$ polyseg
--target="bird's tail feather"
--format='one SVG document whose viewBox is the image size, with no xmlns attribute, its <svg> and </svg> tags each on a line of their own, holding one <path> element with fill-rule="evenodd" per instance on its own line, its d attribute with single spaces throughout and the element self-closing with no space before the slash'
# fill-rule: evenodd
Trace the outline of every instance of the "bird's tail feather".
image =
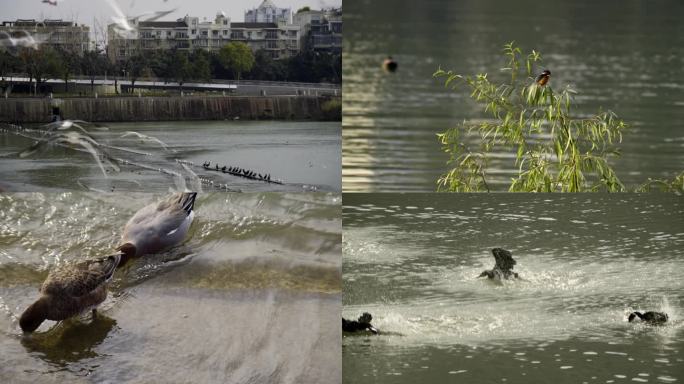
<svg viewBox="0 0 684 384">
<path fill-rule="evenodd" d="M 181 194 L 180 201 L 181 206 L 182 204 L 182 209 L 189 215 L 192 211 L 194 209 L 194 205 L 197 193 L 195 192 L 186 192 Z"/>
</svg>

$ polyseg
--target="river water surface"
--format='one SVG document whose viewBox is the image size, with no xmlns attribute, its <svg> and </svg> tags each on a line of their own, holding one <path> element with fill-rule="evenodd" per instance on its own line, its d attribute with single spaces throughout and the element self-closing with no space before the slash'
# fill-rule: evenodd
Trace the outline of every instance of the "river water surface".
<svg viewBox="0 0 684 384">
<path fill-rule="evenodd" d="M 355 318 L 366 311 L 374 315 L 373 324 L 382 332 L 377 336 L 345 336 L 343 340 L 343 381 L 347 383 L 504 383 L 609 383 L 632 382 L 668 383 L 684 381 L 684 265 L 680 257 L 684 241 L 684 203 L 680 197 L 668 195 L 577 195 L 567 196 L 502 194 L 484 195 L 376 194 L 345 194 L 343 213 L 343 317 Z M 515 269 L 524 280 L 496 284 L 476 276 L 495 265 L 490 249 L 497 247 L 509 249 L 517 261 Z M 671 320 L 667 326 L 657 327 L 628 323 L 627 315 L 636 310 L 667 311 Z"/>
<path fill-rule="evenodd" d="M 221 185 L 233 191 L 257 192 L 262 191 L 341 191 L 341 138 L 339 122 L 212 121 L 107 123 L 108 131 L 87 127 L 98 143 L 109 145 L 106 149 L 110 156 L 128 161 L 128 165 L 119 163 L 121 169 L 118 173 L 108 168 L 109 174 L 106 178 L 90 154 L 56 146 L 47 147 L 26 158 L 18 155 L 35 141 L 19 135 L 8 129 L 0 133 L 0 188 L 9 191 L 33 191 L 82 189 L 104 191 L 124 191 L 163 192 L 174 186 L 174 179 L 166 171 L 186 173 L 176 161 L 192 162 L 191 170 L 205 180 L 204 189 L 211 190 Z M 202 169 L 202 163 L 210 161 L 213 170 L 215 164 L 238 167 L 269 175 L 273 179 L 280 179 L 284 184 L 272 184 Z M 168 148 L 152 140 L 143 140 L 133 135 L 122 137 L 129 130 L 160 139 Z M 33 136 L 42 134 L 33 132 L 20 133 Z M 42 129 L 39 125 L 30 128 Z"/>
<path fill-rule="evenodd" d="M 200 194 L 196 204 L 196 215 L 187 242 L 163 254 L 144 257 L 115 273 L 108 297 L 95 320 L 87 317 L 58 324 L 47 320 L 33 336 L 22 336 L 17 318 L 38 295 L 38 289 L 49 269 L 60 263 L 109 254 L 116 245 L 124 224 L 139 208 L 164 196 L 149 194 L 22 193 L 0 194 L 0 383 L 69 383 L 92 382 L 180 383 L 341 382 L 339 310 L 340 306 L 341 223 L 339 194 L 306 193 Z"/>
<path fill-rule="evenodd" d="M 669 178 L 682 171 L 684 160 L 684 70 L 684 35 L 680 18 L 684 13 L 684 2 L 673 0 L 654 2 L 527 0 L 511 2 L 488 0 L 448 1 L 346 0 L 343 62 L 343 185 L 345 191 L 435 191 L 437 177 L 446 171 L 448 156 L 442 151 L 435 135 L 468 119 L 483 117 L 479 107 L 469 101 L 469 91 L 462 87 L 452 92 L 431 76 L 438 67 L 468 75 L 487 72 L 491 80 L 500 78 L 499 69 L 507 65 L 501 51 L 504 44 L 514 40 L 526 52 L 535 49 L 543 54 L 545 68 L 552 71 L 551 86 L 558 90 L 569 84 L 579 92 L 575 100 L 579 115 L 594 114 L 601 108 L 613 110 L 631 126 L 621 145 L 623 156 L 613 162 L 617 174 L 626 185 L 633 186 L 645 182 L 648 177 Z M 510 154 L 497 152 L 493 157 L 490 185 L 504 190 L 514 169 Z M 380 67 L 385 55 L 392 55 L 400 65 L 396 73 L 386 74 Z"/>
</svg>

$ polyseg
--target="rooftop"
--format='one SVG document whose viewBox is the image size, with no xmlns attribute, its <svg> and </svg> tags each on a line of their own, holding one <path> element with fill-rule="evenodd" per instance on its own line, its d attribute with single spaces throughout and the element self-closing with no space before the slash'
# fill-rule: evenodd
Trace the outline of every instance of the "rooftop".
<svg viewBox="0 0 684 384">
<path fill-rule="evenodd" d="M 65 21 L 61 19 L 46 19 L 42 21 L 38 21 L 34 19 L 18 19 L 14 21 L 3 21 L 2 26 L 30 27 L 55 26 L 74 26 L 78 27 L 78 24 L 71 21 Z"/>
<path fill-rule="evenodd" d="M 177 21 L 143 21 L 139 22 L 138 26 L 141 27 L 167 28 L 179 28 L 188 26 L 186 22 L 181 20 Z"/>
<path fill-rule="evenodd" d="M 246 28 L 250 29 L 269 28 L 278 28 L 278 25 L 275 23 L 241 23 L 233 22 L 235 23 L 231 23 L 231 28 Z"/>
</svg>

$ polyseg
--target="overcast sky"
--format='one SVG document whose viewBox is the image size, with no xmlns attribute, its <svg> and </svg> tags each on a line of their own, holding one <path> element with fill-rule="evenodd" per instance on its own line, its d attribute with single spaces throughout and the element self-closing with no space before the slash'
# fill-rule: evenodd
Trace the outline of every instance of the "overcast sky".
<svg viewBox="0 0 684 384">
<path fill-rule="evenodd" d="M 107 0 L 57 0 L 57 7 L 42 2 L 42 0 L 0 0 L 0 17 L 2 21 L 14 20 L 18 18 L 29 19 L 58 19 L 71 20 L 90 25 L 92 33 L 95 20 L 102 26 L 111 23 L 110 17 L 115 14 Z M 118 0 L 111 0 L 117 2 L 126 15 L 138 15 L 149 12 L 169 10 L 177 8 L 175 12 L 166 16 L 160 20 L 174 20 L 187 14 L 212 20 L 220 9 L 235 22 L 243 22 L 245 10 L 258 7 L 263 0 Z M 333 6 L 340 7 L 342 0 L 272 0 L 276 6 L 283 8 L 291 8 L 293 12 L 304 6 L 308 6 L 313 9 L 328 8 Z"/>
</svg>

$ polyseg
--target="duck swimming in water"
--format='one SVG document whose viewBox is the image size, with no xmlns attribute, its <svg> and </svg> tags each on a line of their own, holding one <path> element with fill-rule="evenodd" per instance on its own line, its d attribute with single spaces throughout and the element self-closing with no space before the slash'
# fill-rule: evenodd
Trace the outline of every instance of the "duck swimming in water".
<svg viewBox="0 0 684 384">
<path fill-rule="evenodd" d="M 388 56 L 383 62 L 382 66 L 385 71 L 390 72 L 394 72 L 396 71 L 398 67 L 398 63 L 391 57 L 393 56 Z"/>
<path fill-rule="evenodd" d="M 107 296 L 107 285 L 121 260 L 122 253 L 97 259 L 88 260 L 77 263 L 63 265 L 54 269 L 50 272 L 40 288 L 41 297 L 27 308 L 22 314 L 19 321 L 21 329 L 27 333 L 35 331 L 44 320 L 60 321 L 83 313 L 91 309 L 95 316 L 95 307 L 103 302 Z"/>
<path fill-rule="evenodd" d="M 122 235 L 121 244 L 117 249 L 123 252 L 121 265 L 125 264 L 130 258 L 142 256 L 146 254 L 158 253 L 181 243 L 188 232 L 194 217 L 194 205 L 197 192 L 184 192 L 174 194 L 160 201 L 148 205 L 139 210 L 126 224 Z"/>
<path fill-rule="evenodd" d="M 506 279 L 517 278 L 520 276 L 512 270 L 516 262 L 512 257 L 511 252 L 500 248 L 494 248 L 492 251 L 496 263 L 493 269 L 484 271 L 477 277 L 482 277 L 486 276 L 490 279 L 494 279 L 501 280 Z"/>
<path fill-rule="evenodd" d="M 380 332 L 370 323 L 372 319 L 372 315 L 368 312 L 364 312 L 358 319 L 358 321 L 349 320 L 342 318 L 342 328 L 343 332 L 361 332 L 359 331 L 374 333 L 372 334 L 377 334 Z"/>
<path fill-rule="evenodd" d="M 634 322 L 638 317 L 639 321 L 648 323 L 652 325 L 662 325 L 668 321 L 668 316 L 666 313 L 650 311 L 644 313 L 638 312 L 634 312 L 630 314 L 628 318 L 628 322 Z"/>
</svg>

